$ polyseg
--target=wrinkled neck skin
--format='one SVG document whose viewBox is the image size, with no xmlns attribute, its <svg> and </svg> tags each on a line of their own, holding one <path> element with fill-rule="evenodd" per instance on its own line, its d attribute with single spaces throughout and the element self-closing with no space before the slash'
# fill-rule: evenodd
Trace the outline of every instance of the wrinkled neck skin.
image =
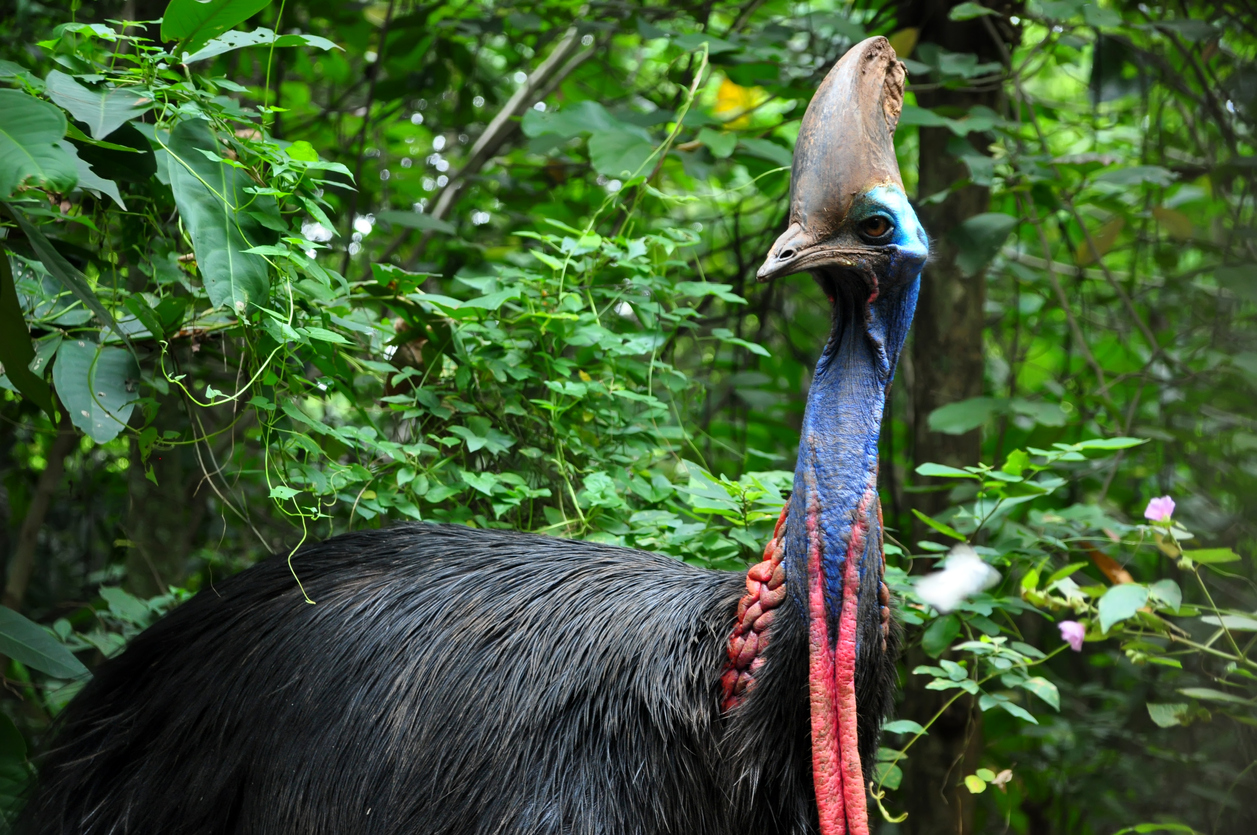
<svg viewBox="0 0 1257 835">
<path fill-rule="evenodd" d="M 866 784 L 860 759 L 856 705 L 856 660 L 869 657 L 874 630 L 860 626 L 877 607 L 866 590 L 876 588 L 882 558 L 882 530 L 877 490 L 878 442 L 886 394 L 913 317 L 927 243 L 904 199 L 905 214 L 896 216 L 905 236 L 902 245 L 887 246 L 888 253 L 857 266 L 858 271 L 878 278 L 875 286 L 839 272 L 817 274 L 817 280 L 834 298 L 834 322 L 831 337 L 819 361 L 809 393 L 788 517 L 784 559 L 791 596 L 804 614 L 809 630 L 809 691 L 814 782 L 821 835 L 868 835 Z"/>
</svg>

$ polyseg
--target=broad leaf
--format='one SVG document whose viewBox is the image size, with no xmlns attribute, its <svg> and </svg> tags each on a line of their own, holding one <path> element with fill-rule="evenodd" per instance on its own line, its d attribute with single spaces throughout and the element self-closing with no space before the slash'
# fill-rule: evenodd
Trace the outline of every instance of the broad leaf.
<svg viewBox="0 0 1257 835">
<path fill-rule="evenodd" d="M 35 253 L 49 273 L 54 277 L 102 321 L 106 324 L 133 350 L 129 337 L 120 327 L 110 311 L 105 308 L 95 294 L 87 278 L 65 258 L 55 246 L 38 228 L 34 226 L 16 206 L 9 205 L 9 212 L 22 230 Z"/>
<path fill-rule="evenodd" d="M 272 0 L 185 0 L 171 0 L 163 15 L 160 36 L 163 41 L 182 41 L 187 50 L 194 52 L 210 40 L 243 22 L 269 5 Z"/>
<path fill-rule="evenodd" d="M 98 443 L 104 443 L 116 437 L 124 428 L 134 409 L 140 372 L 133 356 L 124 349 L 113 347 L 102 347 L 88 341 L 69 339 L 60 346 L 53 369 L 53 377 L 58 395 L 76 426 Z"/>
<path fill-rule="evenodd" d="M 975 397 L 942 406 L 930 412 L 927 421 L 931 431 L 954 435 L 964 434 L 982 426 L 993 416 L 1003 411 L 1006 401 L 990 397 Z"/>
<path fill-rule="evenodd" d="M 1115 624 L 1133 616 L 1139 608 L 1147 603 L 1149 591 L 1147 587 L 1134 583 L 1127 583 L 1110 588 L 1100 600 L 1098 604 L 1101 630 L 1106 632 Z"/>
<path fill-rule="evenodd" d="M 951 231 L 948 236 L 956 246 L 958 251 L 956 262 L 963 272 L 971 276 L 980 272 L 988 265 L 998 252 L 1009 235 L 1017 226 L 1020 221 L 1006 214 L 993 212 L 980 214 L 968 219 Z"/>
<path fill-rule="evenodd" d="M 323 37 L 298 33 L 291 33 L 277 36 L 273 30 L 259 26 L 251 32 L 229 31 L 209 41 L 193 54 L 184 53 L 183 63 L 187 64 L 208 59 L 230 51 L 251 46 L 272 44 L 276 47 L 287 47 L 308 45 L 325 50 L 340 48 L 333 42 Z"/>
<path fill-rule="evenodd" d="M 127 122 L 151 108 L 154 102 L 152 98 L 126 88 L 95 90 L 82 85 L 71 76 L 56 70 L 48 72 L 46 80 L 46 91 L 51 100 L 67 111 L 79 122 L 85 124 L 92 138 L 102 140 Z"/>
<path fill-rule="evenodd" d="M 456 234 L 456 227 L 448 222 L 419 212 L 400 210 L 386 210 L 376 213 L 376 219 L 391 224 L 415 229 L 437 231 L 447 234 Z"/>
<path fill-rule="evenodd" d="M 96 174 L 87 163 L 79 157 L 77 150 L 73 144 L 66 140 L 61 140 L 58 144 L 74 162 L 78 177 L 77 188 L 92 190 L 108 196 L 121 208 L 125 211 L 126 205 L 119 191 L 117 184 Z"/>
<path fill-rule="evenodd" d="M 646 166 L 655 149 L 649 135 L 643 129 L 624 126 L 616 130 L 592 133 L 589 140 L 590 159 L 595 171 L 608 177 L 624 179 L 647 173 Z"/>
<path fill-rule="evenodd" d="M 58 678 L 72 678 L 89 673 L 87 669 L 68 649 L 47 633 L 45 629 L 8 607 L 0 607 L 0 652 L 32 668 Z"/>
<path fill-rule="evenodd" d="M 0 89 L 0 151 L 0 200 L 7 199 L 21 186 L 29 181 L 56 191 L 67 191 L 74 185 L 76 178 L 74 163 L 57 144 L 65 136 L 67 125 L 64 113 L 57 107 L 18 90 Z"/>
<path fill-rule="evenodd" d="M 4 374 L 23 396 L 40 407 L 52 418 L 55 413 L 51 397 L 51 391 L 42 374 L 33 373 L 29 367 L 35 353 L 17 294 L 8 254 L 0 248 L 0 361 Z"/>
<path fill-rule="evenodd" d="M 211 303 L 216 306 L 229 306 L 237 315 L 244 316 L 249 308 L 264 301 L 269 289 L 269 265 L 262 255 L 244 252 L 256 245 L 274 243 L 277 235 L 240 207 L 248 206 L 251 212 L 276 213 L 273 198 L 256 196 L 245 191 L 254 184 L 243 172 L 207 155 L 218 155 L 217 142 L 206 121 L 194 119 L 183 121 L 171 132 L 168 145 L 170 184 L 185 227 L 191 237 L 199 271 Z"/>
<path fill-rule="evenodd" d="M 1171 703 L 1165 704 L 1147 703 L 1146 707 L 1150 717 L 1155 724 L 1162 728 L 1169 728 L 1187 724 L 1189 705 L 1185 703 Z"/>
</svg>

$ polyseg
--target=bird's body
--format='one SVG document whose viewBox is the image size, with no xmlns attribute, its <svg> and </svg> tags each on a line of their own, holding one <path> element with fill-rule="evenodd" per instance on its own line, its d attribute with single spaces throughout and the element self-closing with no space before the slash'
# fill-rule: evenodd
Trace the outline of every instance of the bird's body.
<svg viewBox="0 0 1257 835">
<path fill-rule="evenodd" d="M 744 574 L 704 571 L 658 555 L 520 534 L 420 526 L 346 535 L 301 551 L 294 563 L 316 605 L 307 604 L 283 560 L 274 560 L 206 590 L 134 640 L 71 703 L 21 827 L 22 835 L 277 835 L 399 833 L 478 835 L 731 835 L 869 835 L 867 789 L 878 732 L 892 695 L 895 644 L 884 583 L 877 447 L 885 399 L 914 311 L 928 244 L 900 182 L 892 138 L 903 96 L 904 70 L 885 38 L 871 38 L 852 48 L 830 72 L 802 119 L 793 170 L 790 221 L 757 274 L 763 280 L 806 270 L 815 277 L 833 304 L 833 327 L 810 386 L 791 498 L 763 562 Z"/>
<path fill-rule="evenodd" d="M 774 625 L 774 641 L 755 689 L 737 712 L 721 712 L 719 679 L 745 574 L 699 569 L 660 555 L 545 537 L 453 527 L 409 525 L 341 536 L 303 550 L 293 564 L 316 605 L 306 604 L 284 560 L 275 558 L 205 590 L 139 637 L 120 658 L 104 666 L 63 718 L 68 732 L 44 769 L 42 790 L 24 831 L 41 835 L 265 833 L 638 834 L 806 833 L 816 829 L 807 726 L 806 626 L 788 605 Z"/>
</svg>

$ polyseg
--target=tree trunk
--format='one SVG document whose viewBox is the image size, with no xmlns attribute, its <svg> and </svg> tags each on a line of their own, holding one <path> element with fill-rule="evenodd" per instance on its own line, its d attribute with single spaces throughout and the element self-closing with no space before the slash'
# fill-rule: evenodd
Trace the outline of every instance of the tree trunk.
<svg viewBox="0 0 1257 835">
<path fill-rule="evenodd" d="M 975 464 L 981 455 L 979 431 L 957 436 L 930 431 L 927 416 L 942 405 L 982 395 L 984 374 L 983 325 L 985 275 L 965 275 L 956 262 L 958 253 L 948 234 L 967 219 L 989 210 L 989 188 L 971 183 L 950 192 L 943 201 L 919 206 L 921 220 L 932 240 L 932 257 L 925 269 L 914 326 L 912 353 L 912 457 L 915 463 L 934 462 L 956 466 Z M 901 829 L 910 835 L 950 835 L 973 832 L 975 797 L 962 786 L 962 779 L 976 769 L 982 745 L 981 713 L 972 699 L 964 697 L 943 714 L 903 763 L 904 779 L 895 797 L 898 807 L 909 814 Z M 1006 17 L 952 21 L 947 16 L 959 0 L 906 0 L 899 5 L 899 26 L 919 29 L 918 43 L 957 53 L 976 53 L 979 62 L 1004 62 L 1019 33 L 1008 26 Z M 968 148 L 945 127 L 921 127 L 918 201 L 970 179 L 970 169 L 957 153 L 984 152 L 991 140 L 988 135 L 970 135 Z M 996 84 L 984 89 L 926 89 L 916 94 L 920 107 L 945 109 L 948 115 L 958 115 L 979 104 L 998 111 L 1001 93 Z M 924 690 L 928 677 L 908 675 L 900 716 L 924 723 L 940 709 L 950 694 Z M 922 512 L 934 516 L 949 505 L 945 483 L 934 480 L 941 490 L 916 494 L 913 503 Z M 904 658 L 908 670 L 930 661 L 919 647 L 913 647 Z M 1025 4 L 1009 3 L 999 11 L 1014 13 Z M 936 77 L 917 80 L 937 83 Z"/>
<path fill-rule="evenodd" d="M 68 416 L 62 411 L 60 427 L 47 455 L 47 463 L 37 482 L 29 507 L 23 520 L 14 554 L 8 566 L 6 583 L 2 603 L 9 608 L 20 612 L 34 567 L 38 540 L 52 498 L 64 473 L 66 457 L 72 452 L 78 441 L 78 436 Z"/>
</svg>

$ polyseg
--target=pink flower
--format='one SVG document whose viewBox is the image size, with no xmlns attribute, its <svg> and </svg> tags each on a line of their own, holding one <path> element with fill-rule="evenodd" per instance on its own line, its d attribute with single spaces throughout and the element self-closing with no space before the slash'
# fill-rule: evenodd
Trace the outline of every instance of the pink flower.
<svg viewBox="0 0 1257 835">
<path fill-rule="evenodd" d="M 1083 625 L 1075 621 L 1061 621 L 1058 626 L 1062 640 L 1066 641 L 1074 652 L 1080 652 L 1085 638 L 1086 630 Z"/>
<path fill-rule="evenodd" d="M 1162 497 L 1154 498 L 1149 502 L 1144 512 L 1145 518 L 1154 522 L 1165 522 L 1169 521 L 1175 509 L 1175 502 L 1170 496 L 1163 496 Z"/>
</svg>

